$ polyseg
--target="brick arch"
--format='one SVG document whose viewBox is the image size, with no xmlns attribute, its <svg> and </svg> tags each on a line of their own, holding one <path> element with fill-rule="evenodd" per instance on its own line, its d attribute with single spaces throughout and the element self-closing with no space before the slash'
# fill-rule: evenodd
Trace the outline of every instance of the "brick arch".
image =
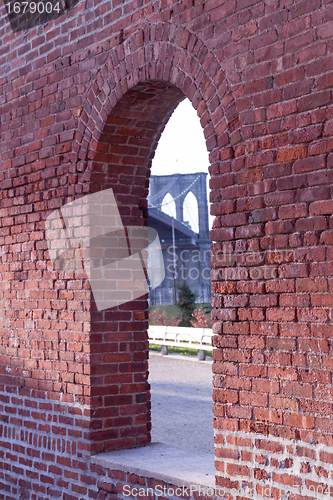
<svg viewBox="0 0 333 500">
<path fill-rule="evenodd" d="M 147 379 L 148 360 L 147 325 L 147 299 L 143 296 L 134 301 L 109 310 L 96 311 L 92 305 L 90 320 L 91 326 L 89 348 L 92 355 L 90 364 L 91 408 L 90 434 L 93 453 L 120 447 L 124 448 L 147 444 L 150 438 L 150 394 Z M 156 147 L 161 134 L 174 109 L 185 96 L 179 88 L 172 84 L 156 80 L 137 84 L 123 95 L 112 109 L 106 120 L 93 151 L 89 151 L 87 166 L 80 179 L 86 186 L 85 191 L 94 192 L 112 188 L 115 195 L 124 226 L 144 226 L 148 222 L 144 216 L 147 205 L 150 165 Z"/>
<path fill-rule="evenodd" d="M 213 172 L 219 169 L 216 162 L 234 155 L 230 151 L 230 145 L 234 146 L 242 140 L 240 124 L 235 97 L 216 57 L 194 33 L 178 25 L 167 23 L 155 22 L 133 32 L 121 45 L 118 39 L 111 40 L 110 44 L 119 43 L 110 52 L 108 59 L 98 73 L 89 93 L 78 122 L 76 138 L 73 148 L 73 162 L 78 164 L 78 171 L 84 171 L 99 142 L 103 126 L 112 109 L 125 93 L 140 83 L 156 80 L 174 85 L 190 100 L 197 112 L 203 128 Z"/>
<path fill-rule="evenodd" d="M 202 42 L 187 30 L 168 23 L 156 23 L 132 33 L 125 42 L 113 48 L 91 87 L 79 118 L 72 162 L 77 164 L 79 184 L 84 184 L 88 192 L 100 191 L 111 187 L 114 191 L 124 225 L 144 225 L 143 211 L 147 205 L 149 169 L 159 138 L 173 111 L 181 100 L 187 97 L 198 112 L 210 155 L 211 171 L 218 171 L 220 161 L 233 155 L 229 143 L 240 140 L 238 115 L 234 98 L 224 74 L 221 75 L 217 61 Z M 109 311 L 91 311 L 91 326 L 90 349 L 92 355 L 90 369 L 91 397 L 91 409 L 90 433 L 92 452 L 143 445 L 150 440 L 149 388 L 147 381 L 147 353 L 146 320 L 147 302 L 144 298 Z M 113 323 L 112 332 L 108 330 L 109 321 Z"/>
</svg>

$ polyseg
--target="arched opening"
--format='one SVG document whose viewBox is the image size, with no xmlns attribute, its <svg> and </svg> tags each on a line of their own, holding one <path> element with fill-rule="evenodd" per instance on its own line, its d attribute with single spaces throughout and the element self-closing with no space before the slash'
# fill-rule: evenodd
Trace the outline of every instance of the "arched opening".
<svg viewBox="0 0 333 500">
<path fill-rule="evenodd" d="M 91 359 L 89 376 L 91 380 L 91 438 L 93 442 L 93 453 L 120 448 L 129 448 L 147 444 L 150 440 L 151 421 L 150 412 L 150 387 L 148 381 L 148 351 L 149 345 L 147 333 L 148 305 L 148 296 L 145 295 L 112 308 L 98 311 L 92 303 L 90 341 L 89 345 Z M 185 96 L 177 87 L 160 82 L 151 82 L 138 85 L 124 95 L 113 108 L 106 121 L 97 143 L 89 154 L 90 160 L 84 174 L 90 181 L 90 192 L 97 192 L 112 188 L 122 222 L 124 228 L 148 226 L 147 210 L 148 206 L 147 200 L 151 162 L 161 134 L 173 111 Z M 190 184 L 199 185 L 199 174 L 194 172 Z M 169 193 L 175 199 L 172 190 L 167 190 L 160 201 Z M 178 205 L 183 207 L 183 198 L 177 197 Z M 206 173 L 201 181 L 206 189 Z M 211 427 L 211 416 L 206 422 Z M 185 180 L 181 176 L 180 185 Z M 211 398 L 208 393 L 207 401 Z"/>
<path fill-rule="evenodd" d="M 172 229 L 172 221 L 166 219 L 154 227 L 158 228 L 163 247 L 166 276 L 162 284 L 150 294 L 150 302 L 151 306 L 171 305 L 176 302 L 176 295 L 175 286 L 177 282 L 185 280 L 197 297 L 197 302 L 207 304 L 208 311 L 211 293 L 210 274 L 210 252 L 209 229 L 210 223 L 208 205 L 208 168 L 210 164 L 202 126 L 195 110 L 188 99 L 184 99 L 178 106 L 167 123 L 156 149 L 156 153 L 152 163 L 152 174 L 150 180 L 150 188 L 148 200 L 151 217 L 149 224 L 155 223 L 154 218 L 159 218 L 159 211 L 163 212 L 175 203 L 176 215 Z M 191 220 L 193 227 L 186 223 L 186 219 Z M 167 215 L 172 216 L 170 209 Z M 169 200 L 166 206 L 167 196 Z"/>
<path fill-rule="evenodd" d="M 199 224 L 198 207 L 198 203 L 196 198 L 192 192 L 190 191 L 186 196 L 183 203 L 183 211 L 184 223 L 189 225 L 194 232 L 199 233 Z"/>
<path fill-rule="evenodd" d="M 170 193 L 167 193 L 163 199 L 161 205 L 161 211 L 162 211 L 171 217 L 175 218 L 176 216 L 176 205 L 174 200 Z"/>
<path fill-rule="evenodd" d="M 204 135 L 199 119 L 189 100 L 185 99 L 176 109 L 166 126 L 160 138 L 152 164 L 152 173 L 148 200 L 150 218 L 148 223 L 157 229 L 161 237 L 166 273 L 164 282 L 150 294 L 150 325 L 177 325 L 180 311 L 175 304 L 174 291 L 175 284 L 181 285 L 184 279 L 192 292 L 196 293 L 195 307 L 199 308 L 198 302 L 209 301 L 210 294 L 209 241 L 207 237 L 209 225 L 207 191 L 207 177 L 209 162 Z M 206 452 L 212 457 L 213 447 L 211 362 L 209 355 L 204 363 L 197 363 L 197 350 L 177 348 L 170 346 L 166 349 L 156 345 L 150 350 L 149 363 L 149 380 L 151 385 L 152 419 L 152 441 L 175 446 L 188 450 Z M 200 197 L 201 222 L 204 238 L 199 237 L 199 207 L 197 196 Z M 160 351 L 165 354 L 169 351 L 169 356 L 161 356 Z M 169 216 L 164 217 L 161 212 Z"/>
</svg>

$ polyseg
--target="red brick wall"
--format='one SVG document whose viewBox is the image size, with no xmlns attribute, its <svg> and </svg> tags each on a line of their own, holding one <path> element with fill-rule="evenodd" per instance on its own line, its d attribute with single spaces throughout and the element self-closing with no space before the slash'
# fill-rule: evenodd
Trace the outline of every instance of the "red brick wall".
<svg viewBox="0 0 333 500">
<path fill-rule="evenodd" d="M 1 25 L 0 74 L 0 157 L 1 333 L 0 386 L 2 498 L 94 498 L 85 485 L 87 480 L 98 491 L 93 479 L 85 479 L 84 469 L 90 453 L 145 444 L 150 440 L 149 389 L 147 382 L 147 302 L 143 300 L 98 313 L 85 275 L 54 272 L 48 255 L 44 220 L 54 210 L 83 195 L 112 187 L 124 222 L 129 225 L 146 225 L 143 215 L 148 188 L 149 168 L 160 133 L 174 108 L 186 95 L 198 111 L 210 156 L 212 214 L 216 216 L 211 234 L 212 246 L 213 317 L 215 321 L 214 396 L 217 484 L 233 488 L 245 481 L 259 490 L 264 484 L 277 488 L 297 480 L 307 487 L 310 481 L 331 483 L 332 413 L 331 288 L 332 274 L 332 106 L 333 58 L 332 54 L 333 10 L 329 0 L 304 1 L 288 0 L 128 1 L 96 2 L 88 0 L 48 25 L 13 34 L 5 16 Z"/>
</svg>

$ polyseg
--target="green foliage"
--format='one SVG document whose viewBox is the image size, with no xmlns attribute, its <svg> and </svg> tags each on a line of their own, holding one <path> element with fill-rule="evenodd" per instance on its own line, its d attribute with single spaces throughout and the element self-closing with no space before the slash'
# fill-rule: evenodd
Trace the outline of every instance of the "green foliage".
<svg viewBox="0 0 333 500">
<path fill-rule="evenodd" d="M 162 311 L 162 313 L 158 307 L 149 312 L 149 324 L 162 326 L 165 325 L 166 325 L 166 315 L 165 311 Z"/>
<path fill-rule="evenodd" d="M 155 307 L 155 308 L 149 310 L 149 324 L 152 325 L 157 325 L 178 326 L 179 324 L 180 318 L 176 316 L 171 316 L 166 314 L 168 313 L 165 310 L 161 311 L 159 307 Z"/>
<path fill-rule="evenodd" d="M 174 326 L 178 326 L 180 319 L 180 312 L 177 306 L 173 305 L 156 305 L 152 306 L 149 306 L 149 325 L 161 325 Z"/>
<path fill-rule="evenodd" d="M 194 320 L 192 315 L 195 308 L 195 304 L 196 294 L 192 292 L 184 280 L 181 284 L 177 283 L 177 305 L 180 310 L 181 314 L 181 318 L 178 326 L 185 327 L 191 327 L 191 320 Z"/>
<path fill-rule="evenodd" d="M 175 305 L 160 305 L 149 305 L 149 325 L 159 325 L 178 326 L 180 319 L 180 312 L 179 308 Z M 196 303 L 194 308 L 199 309 L 203 308 L 207 319 L 207 327 L 210 328 L 211 326 L 211 307 L 209 303 Z M 196 321 L 197 315 L 195 310 L 193 314 L 194 321 Z M 199 327 L 198 323 L 195 327 Z"/>
</svg>

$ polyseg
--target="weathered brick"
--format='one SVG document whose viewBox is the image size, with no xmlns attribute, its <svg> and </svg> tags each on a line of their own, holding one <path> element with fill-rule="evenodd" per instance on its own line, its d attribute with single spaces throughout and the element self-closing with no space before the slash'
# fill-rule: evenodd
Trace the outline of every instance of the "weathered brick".
<svg viewBox="0 0 333 500">
<path fill-rule="evenodd" d="M 333 446 L 332 404 L 331 307 L 333 245 L 332 190 L 333 177 L 332 44 L 331 40 L 333 8 L 329 0 L 270 2 L 256 0 L 176 2 L 116 2 L 94 4 L 79 17 L 64 16 L 28 33 L 12 32 L 8 22 L 3 25 L 0 88 L 0 187 L 0 306 L 5 303 L 6 313 L 1 319 L 0 385 L 7 388 L 0 402 L 2 446 L 0 452 L 5 497 L 31 496 L 105 500 L 124 493 L 124 481 L 134 485 L 158 485 L 158 481 L 89 464 L 88 454 L 147 445 L 150 429 L 150 396 L 147 380 L 147 300 L 140 300 L 103 312 L 96 312 L 87 276 L 53 272 L 48 254 L 44 221 L 48 214 L 82 195 L 113 187 L 125 226 L 146 224 L 138 207 L 145 208 L 149 181 L 149 169 L 160 133 L 177 105 L 186 95 L 198 113 L 210 158 L 211 212 L 215 217 L 211 235 L 213 345 L 215 455 L 218 485 L 236 489 L 253 477 L 258 481 L 255 494 L 279 498 L 281 485 L 299 484 L 293 474 L 293 453 L 302 458 L 302 474 L 311 474 L 326 478 L 324 465 L 332 463 L 331 454 L 322 450 L 315 465 L 305 463 L 316 458 L 311 445 Z M 13 427 L 32 434 L 25 440 L 8 434 Z M 270 479 L 273 489 L 266 495 L 260 480 Z M 57 447 L 39 444 L 39 439 L 57 439 Z M 291 455 L 281 462 L 275 457 L 271 453 Z M 280 437 L 294 442 L 284 449 Z M 274 470 L 269 479 L 265 472 L 268 463 Z M 225 244 L 231 245 L 228 258 L 224 257 Z M 32 458 L 39 464 L 34 472 Z"/>
</svg>

